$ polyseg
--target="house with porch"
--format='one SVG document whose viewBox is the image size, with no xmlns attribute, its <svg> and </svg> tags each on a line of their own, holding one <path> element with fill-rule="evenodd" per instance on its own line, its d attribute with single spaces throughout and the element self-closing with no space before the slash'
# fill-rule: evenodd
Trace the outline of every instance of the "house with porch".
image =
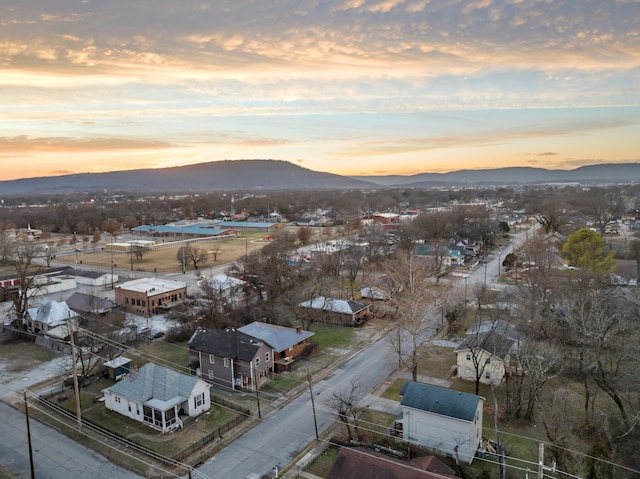
<svg viewBox="0 0 640 479">
<path fill-rule="evenodd" d="M 274 372 L 274 350 L 270 345 L 263 341 L 233 328 L 228 328 L 221 330 L 198 328 L 188 342 L 189 350 L 189 361 L 191 373 L 210 383 L 232 389 L 244 389 L 252 391 L 258 390 L 261 384 L 267 381 Z"/>
<path fill-rule="evenodd" d="M 306 314 L 314 315 L 318 321 L 349 326 L 358 326 L 366 322 L 371 306 L 360 301 L 330 298 L 329 297 L 319 296 L 317 298 L 299 303 L 298 306 Z"/>
<path fill-rule="evenodd" d="M 441 453 L 459 462 L 470 464 L 473 460 L 482 440 L 482 425 L 484 398 L 474 395 L 436 386 L 407 381 L 403 386 L 400 393 L 402 399 L 400 404 L 401 416 L 393 426 L 394 434 L 409 442 L 424 446 Z"/>
<path fill-rule="evenodd" d="M 179 416 L 184 415 L 194 417 L 210 409 L 210 385 L 196 377 L 180 373 L 153 363 L 147 363 L 136 371 L 132 371 L 124 378 L 110 387 L 103 390 L 106 408 L 147 425 L 163 432 L 168 432 L 182 427 L 183 423 Z"/>
<path fill-rule="evenodd" d="M 293 328 L 260 322 L 253 322 L 239 328 L 237 330 L 262 341 L 269 345 L 273 351 L 273 357 L 276 373 L 290 370 L 296 359 L 302 355 L 307 347 L 307 340 L 312 337 L 315 333 L 310 331 L 305 331 L 299 327 Z"/>
<path fill-rule="evenodd" d="M 467 335 L 463 341 L 454 351 L 456 355 L 457 373 L 458 377 L 464 380 L 474 381 L 478 379 L 481 383 L 499 385 L 502 381 L 507 371 L 511 366 L 511 356 L 517 347 L 517 340 L 505 336 L 509 330 L 505 330 L 503 335 L 497 329 L 491 329 L 480 332 L 473 332 Z"/>
<path fill-rule="evenodd" d="M 29 332 L 37 334 L 44 334 L 52 330 L 61 326 L 66 326 L 67 322 L 72 321 L 76 327 L 79 315 L 69 307 L 66 302 L 51 301 L 43 303 L 27 309 L 24 314 L 21 320 L 23 330 Z"/>
</svg>

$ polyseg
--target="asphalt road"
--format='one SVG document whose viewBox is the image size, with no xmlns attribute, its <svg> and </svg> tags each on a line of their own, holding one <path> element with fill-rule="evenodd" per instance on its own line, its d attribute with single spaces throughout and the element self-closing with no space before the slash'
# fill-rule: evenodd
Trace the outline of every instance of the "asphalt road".
<svg viewBox="0 0 640 479">
<path fill-rule="evenodd" d="M 34 461 L 35 477 L 39 479 L 69 479 L 80 478 L 103 479 L 141 479 L 141 477 L 111 463 L 105 458 L 92 450 L 80 445 L 52 428 L 36 421 L 30 421 Z M 30 477 L 30 467 L 25 416 L 6 404 L 0 401 L 0 444 L 0 462 L 18 477 Z"/>
<path fill-rule="evenodd" d="M 315 439 L 315 432 L 310 394 L 306 392 L 287 405 L 271 415 L 231 444 L 219 452 L 198 469 L 194 477 L 248 479 L 257 479 L 263 477 L 275 477 L 274 467 L 281 469 L 292 461 L 300 451 Z M 356 380 L 359 387 L 358 394 L 361 398 L 394 371 L 397 361 L 386 342 L 381 339 L 352 358 L 334 372 L 317 383 L 312 382 L 318 427 L 320 434 L 331 426 L 335 420 L 335 413 L 328 408 L 327 401 L 332 393 L 351 389 L 351 382 Z"/>
</svg>

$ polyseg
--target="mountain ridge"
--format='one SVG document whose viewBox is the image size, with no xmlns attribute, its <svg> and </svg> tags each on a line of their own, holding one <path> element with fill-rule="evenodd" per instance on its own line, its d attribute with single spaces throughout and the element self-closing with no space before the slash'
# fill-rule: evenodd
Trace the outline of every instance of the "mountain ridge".
<svg viewBox="0 0 640 479">
<path fill-rule="evenodd" d="M 368 189 L 384 187 L 418 187 L 487 185 L 553 183 L 568 182 L 589 183 L 600 182 L 604 183 L 640 181 L 640 162 L 590 165 L 570 170 L 548 169 L 522 166 L 476 170 L 461 170 L 444 173 L 422 173 L 407 176 L 397 175 L 375 176 L 344 176 L 330 173 L 314 171 L 283 160 L 259 159 L 213 161 L 169 168 L 124 170 L 101 173 L 80 173 L 57 176 L 26 178 L 14 180 L 0 181 L 0 194 L 5 196 L 28 195 L 69 194 L 84 192 L 107 191 L 118 193 L 195 193 L 211 191 L 251 190 L 348 189 Z"/>
</svg>

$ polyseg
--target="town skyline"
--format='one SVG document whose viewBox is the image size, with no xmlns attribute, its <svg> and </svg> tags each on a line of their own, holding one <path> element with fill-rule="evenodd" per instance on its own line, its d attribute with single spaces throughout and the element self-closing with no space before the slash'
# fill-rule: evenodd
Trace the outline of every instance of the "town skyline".
<svg viewBox="0 0 640 479">
<path fill-rule="evenodd" d="M 640 142 L 640 1 L 534 2 L 515 0 L 440 1 L 436 0 L 352 0 L 269 4 L 223 1 L 185 5 L 169 0 L 122 3 L 19 1 L 11 0 L 0 22 L 0 180 L 178 166 L 214 161 L 258 158 L 284 160 L 312 170 L 350 176 L 431 173 L 516 166 L 567 169 L 596 164 L 637 162 Z"/>
</svg>

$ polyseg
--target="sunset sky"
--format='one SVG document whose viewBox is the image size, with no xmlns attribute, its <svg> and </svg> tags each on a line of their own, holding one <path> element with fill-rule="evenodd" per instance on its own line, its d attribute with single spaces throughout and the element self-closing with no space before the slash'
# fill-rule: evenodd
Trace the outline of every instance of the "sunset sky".
<svg viewBox="0 0 640 479">
<path fill-rule="evenodd" d="M 513 166 L 571 169 L 586 164 L 640 161 L 640 0 L 182 0 L 0 0 L 0 180 L 75 173 L 175 166 L 228 159 L 282 159 L 313 170 L 349 175 L 407 174 Z"/>
</svg>

